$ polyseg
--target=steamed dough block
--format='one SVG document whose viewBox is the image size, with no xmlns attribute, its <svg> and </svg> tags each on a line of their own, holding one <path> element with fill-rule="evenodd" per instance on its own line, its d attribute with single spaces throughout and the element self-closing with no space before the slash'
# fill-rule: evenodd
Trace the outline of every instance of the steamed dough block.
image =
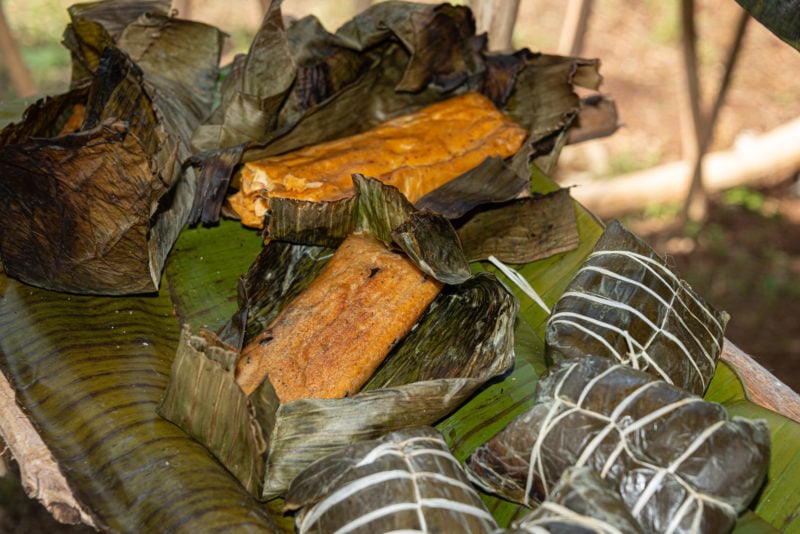
<svg viewBox="0 0 800 534">
<path fill-rule="evenodd" d="M 397 187 L 412 203 L 431 191 L 475 167 L 488 157 L 509 157 L 517 152 L 527 135 L 527 131 L 498 110 L 490 100 L 478 93 L 466 93 L 429 106 L 417 112 L 392 119 L 360 134 L 300 149 L 292 152 L 247 163 L 242 170 L 240 191 L 228 198 L 229 204 L 241 218 L 243 224 L 261 228 L 271 197 L 283 197 L 311 201 L 333 201 L 353 195 L 352 174 L 359 173 Z"/>
<path fill-rule="evenodd" d="M 351 235 L 341 245 L 314 281 L 285 308 L 268 327 L 243 349 L 236 369 L 236 380 L 247 395 L 251 394 L 267 374 L 282 403 L 304 398 L 338 398 L 356 393 L 375 371 L 394 345 L 406 335 L 441 289 L 441 283 L 429 278 L 404 255 L 387 250 L 383 244 L 368 235 Z"/>
</svg>

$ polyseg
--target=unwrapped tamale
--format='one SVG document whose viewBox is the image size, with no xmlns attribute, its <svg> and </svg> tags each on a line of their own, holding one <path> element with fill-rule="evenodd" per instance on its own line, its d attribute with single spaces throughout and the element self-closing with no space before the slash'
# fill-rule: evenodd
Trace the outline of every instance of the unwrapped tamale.
<svg viewBox="0 0 800 534">
<path fill-rule="evenodd" d="M 647 532 L 727 532 L 734 526 L 738 513 L 744 510 L 760 488 L 769 465 L 770 433 L 765 422 L 729 416 L 721 405 L 709 402 L 643 372 L 602 357 L 588 356 L 566 360 L 556 365 L 537 384 L 536 403 L 493 438 L 473 452 L 467 462 L 467 474 L 484 489 L 522 503 L 547 498 L 566 469 L 572 466 L 590 466 L 618 490 L 633 516 Z"/>
<path fill-rule="evenodd" d="M 241 174 L 240 190 L 227 200 L 246 226 L 261 227 L 272 196 L 313 201 L 332 201 L 352 196 L 354 192 L 351 176 L 356 173 L 375 178 L 396 187 L 412 202 L 480 164 L 488 157 L 510 157 L 520 148 L 528 132 L 497 109 L 491 101 L 478 93 L 470 92 L 431 105 L 416 112 L 391 119 L 366 132 L 307 147 L 285 154 L 246 163 Z"/>
<path fill-rule="evenodd" d="M 390 433 L 381 438 L 356 444 L 315 462 L 298 475 L 290 486 L 286 499 L 286 510 L 297 510 L 296 521 L 297 533 L 351 532 L 356 533 L 392 532 L 495 532 L 497 524 L 466 477 L 461 466 L 439 433 L 431 427 L 417 426 Z"/>
<path fill-rule="evenodd" d="M 610 357 L 616 361 L 647 372 L 661 379 L 699 395 L 704 393 L 714 373 L 721 351 L 728 315 L 712 308 L 667 266 L 648 245 L 617 221 L 612 221 L 555 306 L 549 319 L 545 335 L 547 356 L 554 362 L 587 354 Z"/>
<path fill-rule="evenodd" d="M 353 234 L 344 241 L 314 281 L 280 313 L 270 325 L 243 349 L 237 368 L 237 380 L 246 394 L 253 392 L 267 375 L 282 403 L 304 398 L 338 398 L 356 393 L 398 341 L 404 337 L 442 288 L 442 284 L 421 271 L 403 254 L 390 251 L 378 240 L 367 234 Z"/>
</svg>

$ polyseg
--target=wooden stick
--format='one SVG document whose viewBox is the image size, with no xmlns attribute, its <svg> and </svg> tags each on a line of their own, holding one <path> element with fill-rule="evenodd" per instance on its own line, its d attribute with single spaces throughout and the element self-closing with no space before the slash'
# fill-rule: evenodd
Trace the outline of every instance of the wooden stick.
<svg viewBox="0 0 800 534">
<path fill-rule="evenodd" d="M 54 457 L 28 418 L 16 402 L 14 391 L 4 374 L 0 372 L 0 436 L 18 463 L 23 487 L 30 498 L 39 500 L 55 519 L 65 524 L 84 524 L 95 527 L 93 519 L 87 511 L 75 498 Z"/>
<path fill-rule="evenodd" d="M 759 364 L 749 355 L 725 338 L 721 358 L 732 364 L 743 382 L 749 398 L 755 403 L 787 417 L 800 423 L 800 395 L 782 382 L 770 372 Z"/>
<path fill-rule="evenodd" d="M 487 32 L 489 37 L 488 48 L 493 51 L 508 51 L 513 49 L 513 32 L 519 7 L 520 0 L 469 0 L 468 4 L 472 10 L 475 18 L 477 33 Z"/>
<path fill-rule="evenodd" d="M 7 23 L 2 2 L 0 2 L 0 54 L 7 69 L 13 85 L 19 98 L 25 98 L 36 94 L 38 90 L 29 70 L 21 56 L 17 43 Z"/>
<path fill-rule="evenodd" d="M 707 193 L 703 185 L 702 160 L 712 140 L 715 126 L 723 103 L 729 87 L 733 71 L 740 52 L 747 24 L 750 18 L 748 13 L 742 9 L 734 34 L 732 43 L 728 48 L 728 54 L 725 62 L 724 72 L 711 109 L 707 117 L 700 125 L 696 151 L 693 155 L 692 176 L 683 211 L 685 220 L 699 220 L 705 218 L 707 207 Z"/>
<path fill-rule="evenodd" d="M 591 10 L 592 0 L 569 0 L 567 6 L 557 49 L 558 54 L 566 56 L 578 56 L 581 52 Z"/>
<path fill-rule="evenodd" d="M 685 99 L 681 113 L 683 136 L 684 159 L 697 162 L 694 166 L 695 173 L 691 180 L 685 203 L 686 208 L 683 214 L 684 220 L 703 220 L 707 214 L 707 196 L 704 190 L 702 172 L 702 160 L 705 150 L 703 143 L 704 131 L 710 129 L 707 124 L 702 112 L 699 75 L 697 65 L 696 42 L 696 32 L 694 12 L 695 6 L 694 0 L 682 0 L 680 9 L 681 47 L 686 85 L 685 90 Z"/>
</svg>

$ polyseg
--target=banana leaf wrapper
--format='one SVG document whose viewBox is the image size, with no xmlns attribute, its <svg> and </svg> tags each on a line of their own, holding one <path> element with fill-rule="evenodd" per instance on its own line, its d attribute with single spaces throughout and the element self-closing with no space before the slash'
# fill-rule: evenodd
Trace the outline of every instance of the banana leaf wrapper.
<svg viewBox="0 0 800 534">
<path fill-rule="evenodd" d="M 304 470 L 292 483 L 288 491 L 285 510 L 297 510 L 295 521 L 297 533 L 318 533 L 339 531 L 368 533 L 400 531 L 489 533 L 497 530 L 497 524 L 466 477 L 460 464 L 450 451 L 442 436 L 434 428 L 421 426 L 395 431 L 377 439 L 359 443 L 317 461 Z"/>
<path fill-rule="evenodd" d="M 510 534 L 553 532 L 564 534 L 583 534 L 587 532 L 595 532 L 601 534 L 643 534 L 642 529 L 630 513 L 617 490 L 590 468 L 568 468 L 550 494 L 548 498 L 522 519 L 514 523 L 506 532 Z"/>
<path fill-rule="evenodd" d="M 559 189 L 550 193 L 494 204 L 485 204 L 471 211 L 464 217 L 453 219 L 411 204 L 399 191 L 374 179 L 355 174 L 353 180 L 356 193 L 354 197 L 332 202 L 313 202 L 282 198 L 272 199 L 264 234 L 266 241 L 271 239 L 330 247 L 335 247 L 348 235 L 358 229 L 366 229 L 386 242 L 393 241 L 410 256 L 419 258 L 425 246 L 429 257 L 436 255 L 440 263 L 452 257 L 453 264 L 447 271 L 453 276 L 445 279 L 440 268 L 437 273 L 426 269 L 427 262 L 418 260 L 418 265 L 429 274 L 447 283 L 458 283 L 470 275 L 465 261 L 480 261 L 492 256 L 506 263 L 527 263 L 575 249 L 579 243 L 576 215 L 568 189 Z M 418 224 L 414 222 L 426 218 L 436 221 L 437 228 L 432 228 L 430 235 L 409 240 L 409 230 Z M 460 242 L 463 253 L 451 247 L 438 248 L 443 235 L 451 242 Z M 381 213 L 370 214 L 371 209 L 378 209 Z"/>
<path fill-rule="evenodd" d="M 553 155 L 556 139 L 575 123 L 582 103 L 572 87 L 579 84 L 596 90 L 600 82 L 597 61 L 541 55 L 522 50 L 514 54 L 492 55 L 485 52 L 486 35 L 476 35 L 472 12 L 465 6 L 419 4 L 410 2 L 385 2 L 372 6 L 331 34 L 312 16 L 284 27 L 279 2 L 272 3 L 247 55 L 237 57 L 222 87 L 221 104 L 205 124 L 197 129 L 192 141 L 198 154 L 192 160 L 201 170 L 198 192 L 190 221 L 208 223 L 217 221 L 229 186 L 236 187 L 235 171 L 241 162 L 254 160 L 367 130 L 383 121 L 466 91 L 480 91 L 532 133 L 524 148 L 526 162 L 499 162 L 505 168 L 504 185 L 481 191 L 480 184 L 471 186 L 469 203 L 479 194 L 481 203 L 504 201 L 527 195 L 530 187 L 530 159 Z M 453 205 L 451 199 L 437 205 Z"/>
<path fill-rule="evenodd" d="M 404 339 L 400 340 L 359 393 L 342 399 L 302 399 L 281 404 L 267 378 L 248 399 L 235 380 L 234 369 L 241 346 L 258 334 L 314 277 L 334 250 L 329 247 L 270 240 L 240 283 L 240 308 L 221 332 L 224 340 L 209 333 L 194 334 L 184 329 L 160 412 L 202 443 L 254 494 L 266 500 L 283 494 L 294 476 L 308 464 L 351 443 L 375 438 L 386 432 L 413 425 L 432 424 L 451 413 L 487 381 L 507 371 L 514 364 L 513 329 L 519 301 L 490 273 L 471 274 L 454 230 L 445 217 L 415 210 L 395 188 L 364 178 L 354 214 L 358 229 L 395 242 L 425 272 L 448 284 Z"/>
<path fill-rule="evenodd" d="M 698 395 L 704 393 L 713 375 L 721 353 L 728 314 L 715 310 L 678 277 L 651 248 L 616 220 L 608 225 L 594 248 L 556 304 L 548 322 L 545 334 L 547 357 L 555 362 L 586 354 L 608 357 L 646 372 Z"/>
<path fill-rule="evenodd" d="M 645 373 L 602 357 L 587 356 L 558 362 L 537 384 L 535 404 L 494 437 L 471 454 L 466 464 L 469 477 L 486 490 L 520 503 L 547 499 L 565 470 L 572 466 L 592 468 L 617 488 L 632 515 L 646 532 L 728 532 L 764 482 L 770 457 L 770 434 L 765 421 L 729 416 L 721 405 L 703 399 Z"/>
<path fill-rule="evenodd" d="M 112 16 L 111 2 L 102 2 L 94 9 L 72 9 L 73 21 L 65 33 L 65 42 L 73 54 L 73 87 L 68 93 L 38 101 L 26 110 L 22 123 L 9 125 L 0 134 L 0 191 L 6 201 L 0 209 L 0 223 L 4 228 L 0 241 L 0 251 L 7 274 L 33 285 L 65 292 L 114 295 L 157 291 L 166 257 L 188 217 L 196 186 L 195 169 L 182 169 L 182 161 L 189 157 L 189 140 L 194 129 L 211 110 L 221 44 L 221 32 L 207 25 L 170 18 L 156 3 L 126 2 L 126 8 Z M 85 110 L 76 127 L 65 128 L 77 108 Z"/>
</svg>

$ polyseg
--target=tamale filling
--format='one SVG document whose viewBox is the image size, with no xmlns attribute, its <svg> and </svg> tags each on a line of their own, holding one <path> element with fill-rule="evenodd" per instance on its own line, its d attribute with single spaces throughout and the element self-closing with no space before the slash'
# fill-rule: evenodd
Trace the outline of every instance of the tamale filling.
<svg viewBox="0 0 800 534">
<path fill-rule="evenodd" d="M 352 174 L 359 173 L 396 187 L 413 203 L 426 194 L 480 164 L 488 157 L 509 157 L 518 151 L 527 135 L 527 131 L 498 110 L 490 100 L 477 93 L 466 93 L 431 105 L 416 112 L 389 120 L 363 133 L 307 147 L 281 155 L 246 163 L 241 173 L 240 191 L 228 197 L 229 205 L 240 217 L 244 225 L 261 227 L 272 196 L 312 201 L 334 201 L 354 195 Z"/>
<path fill-rule="evenodd" d="M 248 396 L 268 377 L 282 403 L 307 398 L 340 398 L 356 393 L 369 378 L 398 341 L 406 335 L 442 288 L 442 284 L 424 274 L 403 254 L 390 251 L 380 242 L 367 234 L 354 234 L 347 238 L 312 283 L 301 293 L 275 318 L 271 324 L 243 349 L 237 366 L 236 380 Z"/>
</svg>

